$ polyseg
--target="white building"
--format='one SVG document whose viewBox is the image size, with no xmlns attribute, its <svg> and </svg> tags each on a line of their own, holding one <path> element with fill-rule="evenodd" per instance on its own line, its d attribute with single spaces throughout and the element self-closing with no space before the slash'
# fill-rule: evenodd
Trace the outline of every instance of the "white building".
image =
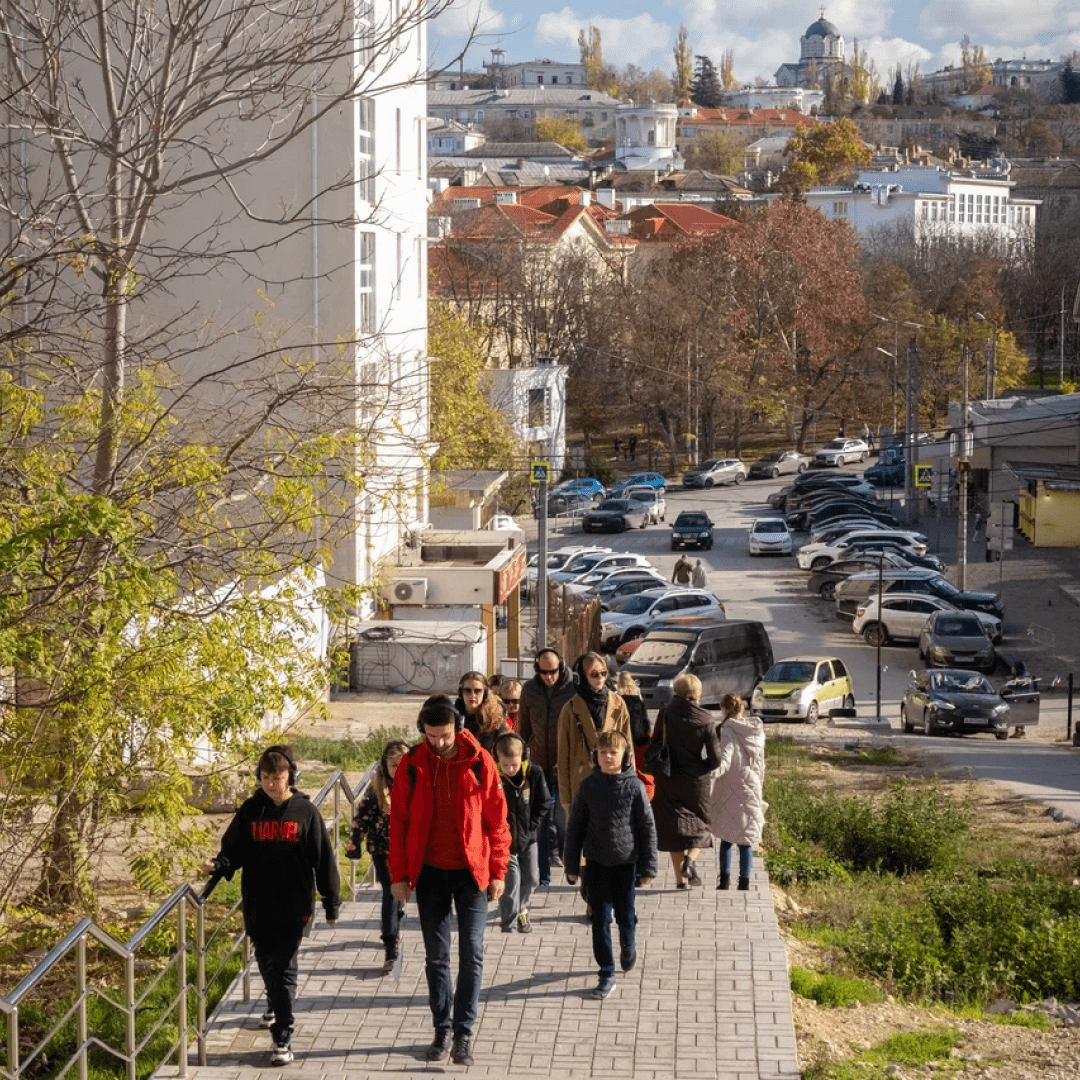
<svg viewBox="0 0 1080 1080">
<path fill-rule="evenodd" d="M 1034 237 L 1037 211 L 1042 200 L 1015 197 L 1007 168 L 960 172 L 935 166 L 900 165 L 885 171 L 861 170 L 854 186 L 813 188 L 804 196 L 807 205 L 817 208 L 826 218 L 846 220 L 862 237 L 869 237 L 878 227 L 903 225 L 917 242 L 967 236 L 996 236 L 1007 253 L 1023 256 Z"/>
<path fill-rule="evenodd" d="M 665 172 L 683 168 L 684 160 L 676 148 L 676 134 L 679 116 L 677 105 L 652 103 L 645 105 L 626 105 L 618 107 L 615 117 L 615 160 L 617 165 L 630 171 L 645 170 Z"/>
<path fill-rule="evenodd" d="M 570 63 L 542 58 L 515 64 L 507 64 L 503 61 L 504 51 L 500 49 L 492 49 L 492 62 L 485 61 L 484 65 L 493 84 L 499 88 L 532 86 L 587 87 L 588 81 L 585 65 L 578 63 Z"/>
<path fill-rule="evenodd" d="M 453 120 L 446 120 L 439 118 L 427 118 L 427 153 L 429 158 L 460 155 L 483 145 L 487 137 L 476 129 Z"/>
<path fill-rule="evenodd" d="M 822 7 L 822 16 L 810 25 L 800 40 L 800 58 L 798 62 L 780 65 L 774 76 L 777 87 L 824 87 L 829 77 L 843 76 L 845 69 L 845 40 L 836 26 L 824 18 Z"/>
<path fill-rule="evenodd" d="M 515 436 L 527 446 L 531 460 L 546 460 L 551 464 L 554 476 L 566 468 L 566 387 L 568 369 L 548 357 L 538 357 L 532 366 L 494 369 L 488 373 L 492 381 L 491 401 L 507 416 Z"/>
<path fill-rule="evenodd" d="M 815 117 L 821 111 L 824 101 L 824 91 L 820 89 L 789 85 L 769 87 L 747 87 L 724 94 L 724 102 L 732 108 L 750 109 L 793 110 Z"/>
</svg>

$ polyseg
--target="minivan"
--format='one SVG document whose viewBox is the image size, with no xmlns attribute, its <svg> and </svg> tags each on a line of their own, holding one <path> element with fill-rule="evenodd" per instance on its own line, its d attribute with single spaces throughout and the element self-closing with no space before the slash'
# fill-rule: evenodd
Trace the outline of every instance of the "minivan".
<svg viewBox="0 0 1080 1080">
<path fill-rule="evenodd" d="M 737 693 L 748 703 L 757 683 L 773 663 L 773 651 L 768 634 L 762 623 L 754 621 L 732 621 L 712 625 L 658 626 L 647 634 L 622 670 L 629 672 L 638 683 L 642 700 L 648 709 L 658 710 L 671 700 L 673 682 L 681 673 L 695 674 L 702 682 L 701 704 L 716 707 L 726 693 Z"/>
</svg>

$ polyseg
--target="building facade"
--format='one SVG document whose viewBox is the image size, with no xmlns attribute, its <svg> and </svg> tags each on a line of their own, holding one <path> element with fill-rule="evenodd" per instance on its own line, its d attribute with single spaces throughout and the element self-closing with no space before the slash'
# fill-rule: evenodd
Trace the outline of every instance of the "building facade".
<svg viewBox="0 0 1080 1080">
<path fill-rule="evenodd" d="M 778 87 L 802 87 L 823 88 L 830 79 L 845 76 L 845 40 L 836 26 L 824 18 L 824 7 L 821 17 L 810 25 L 800 39 L 800 57 L 798 62 L 781 65 L 773 76 Z"/>
</svg>

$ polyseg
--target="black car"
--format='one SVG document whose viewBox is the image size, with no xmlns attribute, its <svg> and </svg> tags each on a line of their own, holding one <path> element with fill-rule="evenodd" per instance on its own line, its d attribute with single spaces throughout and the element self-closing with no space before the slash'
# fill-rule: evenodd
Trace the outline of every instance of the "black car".
<svg viewBox="0 0 1080 1080">
<path fill-rule="evenodd" d="M 901 703 L 901 723 L 905 732 L 912 733 L 918 726 L 928 735 L 948 733 L 993 733 L 998 741 L 1008 738 L 1009 707 L 985 676 L 958 669 L 939 669 L 931 671 L 912 672 L 912 679 L 905 691 Z"/>
<path fill-rule="evenodd" d="M 905 456 L 903 448 L 899 446 L 890 446 L 882 449 L 877 463 L 864 471 L 863 478 L 877 487 L 904 487 L 906 476 Z"/>
<path fill-rule="evenodd" d="M 837 560 L 817 570 L 811 570 L 807 583 L 807 591 L 828 600 L 834 600 L 837 583 L 857 573 L 870 572 L 877 572 L 879 561 L 877 557 L 854 557 Z M 897 553 L 882 552 L 885 570 L 908 568 L 909 564 L 906 556 L 902 556 Z"/>
<path fill-rule="evenodd" d="M 672 525 L 671 542 L 671 551 L 684 548 L 713 549 L 713 531 L 714 524 L 706 512 L 683 510 Z"/>
<path fill-rule="evenodd" d="M 808 524 L 815 528 L 834 519 L 850 516 L 869 516 L 893 527 L 898 524 L 893 514 L 886 508 L 881 505 L 854 499 L 843 499 L 829 502 L 806 510 Z"/>
<path fill-rule="evenodd" d="M 945 600 L 958 609 L 981 611 L 1001 619 L 1004 614 L 1003 600 L 999 595 L 987 592 L 962 591 L 939 574 L 911 573 L 895 579 L 887 579 L 884 583 L 884 592 L 900 592 L 929 594 Z M 876 592 L 876 583 L 871 582 L 871 592 Z"/>
<path fill-rule="evenodd" d="M 651 519 L 651 511 L 645 505 L 629 499 L 607 499 L 583 515 L 582 520 L 582 528 L 584 532 L 611 531 L 620 532 L 632 528 L 645 528 Z"/>
</svg>

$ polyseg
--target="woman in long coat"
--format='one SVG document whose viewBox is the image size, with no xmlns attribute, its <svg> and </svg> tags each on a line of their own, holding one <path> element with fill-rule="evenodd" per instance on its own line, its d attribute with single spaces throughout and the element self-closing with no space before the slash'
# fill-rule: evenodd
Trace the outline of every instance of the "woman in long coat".
<svg viewBox="0 0 1080 1080">
<path fill-rule="evenodd" d="M 762 796 L 765 767 L 765 734 L 760 717 L 744 714 L 744 704 L 737 694 L 727 694 L 722 700 L 721 750 L 719 772 L 714 791 L 713 832 L 720 840 L 718 857 L 719 889 L 729 889 L 733 845 L 739 848 L 739 865 L 738 890 L 748 890 L 754 848 L 760 844 L 767 805 Z"/>
<path fill-rule="evenodd" d="M 676 678 L 673 685 L 673 697 L 660 713 L 653 730 L 651 746 L 667 741 L 671 763 L 670 776 L 665 776 L 658 770 L 654 772 L 655 791 L 652 803 L 657 832 L 658 850 L 671 853 L 678 889 L 702 884 L 695 864 L 701 848 L 712 847 L 710 775 L 720 762 L 720 746 L 713 717 L 698 705 L 702 690 L 700 679 L 686 672 Z"/>
<path fill-rule="evenodd" d="M 459 695 L 454 707 L 465 717 L 464 727 L 476 737 L 482 747 L 491 753 L 498 737 L 509 730 L 501 702 L 497 695 L 489 689 L 486 678 L 479 672 L 471 671 L 464 674 L 459 681 Z"/>
</svg>

